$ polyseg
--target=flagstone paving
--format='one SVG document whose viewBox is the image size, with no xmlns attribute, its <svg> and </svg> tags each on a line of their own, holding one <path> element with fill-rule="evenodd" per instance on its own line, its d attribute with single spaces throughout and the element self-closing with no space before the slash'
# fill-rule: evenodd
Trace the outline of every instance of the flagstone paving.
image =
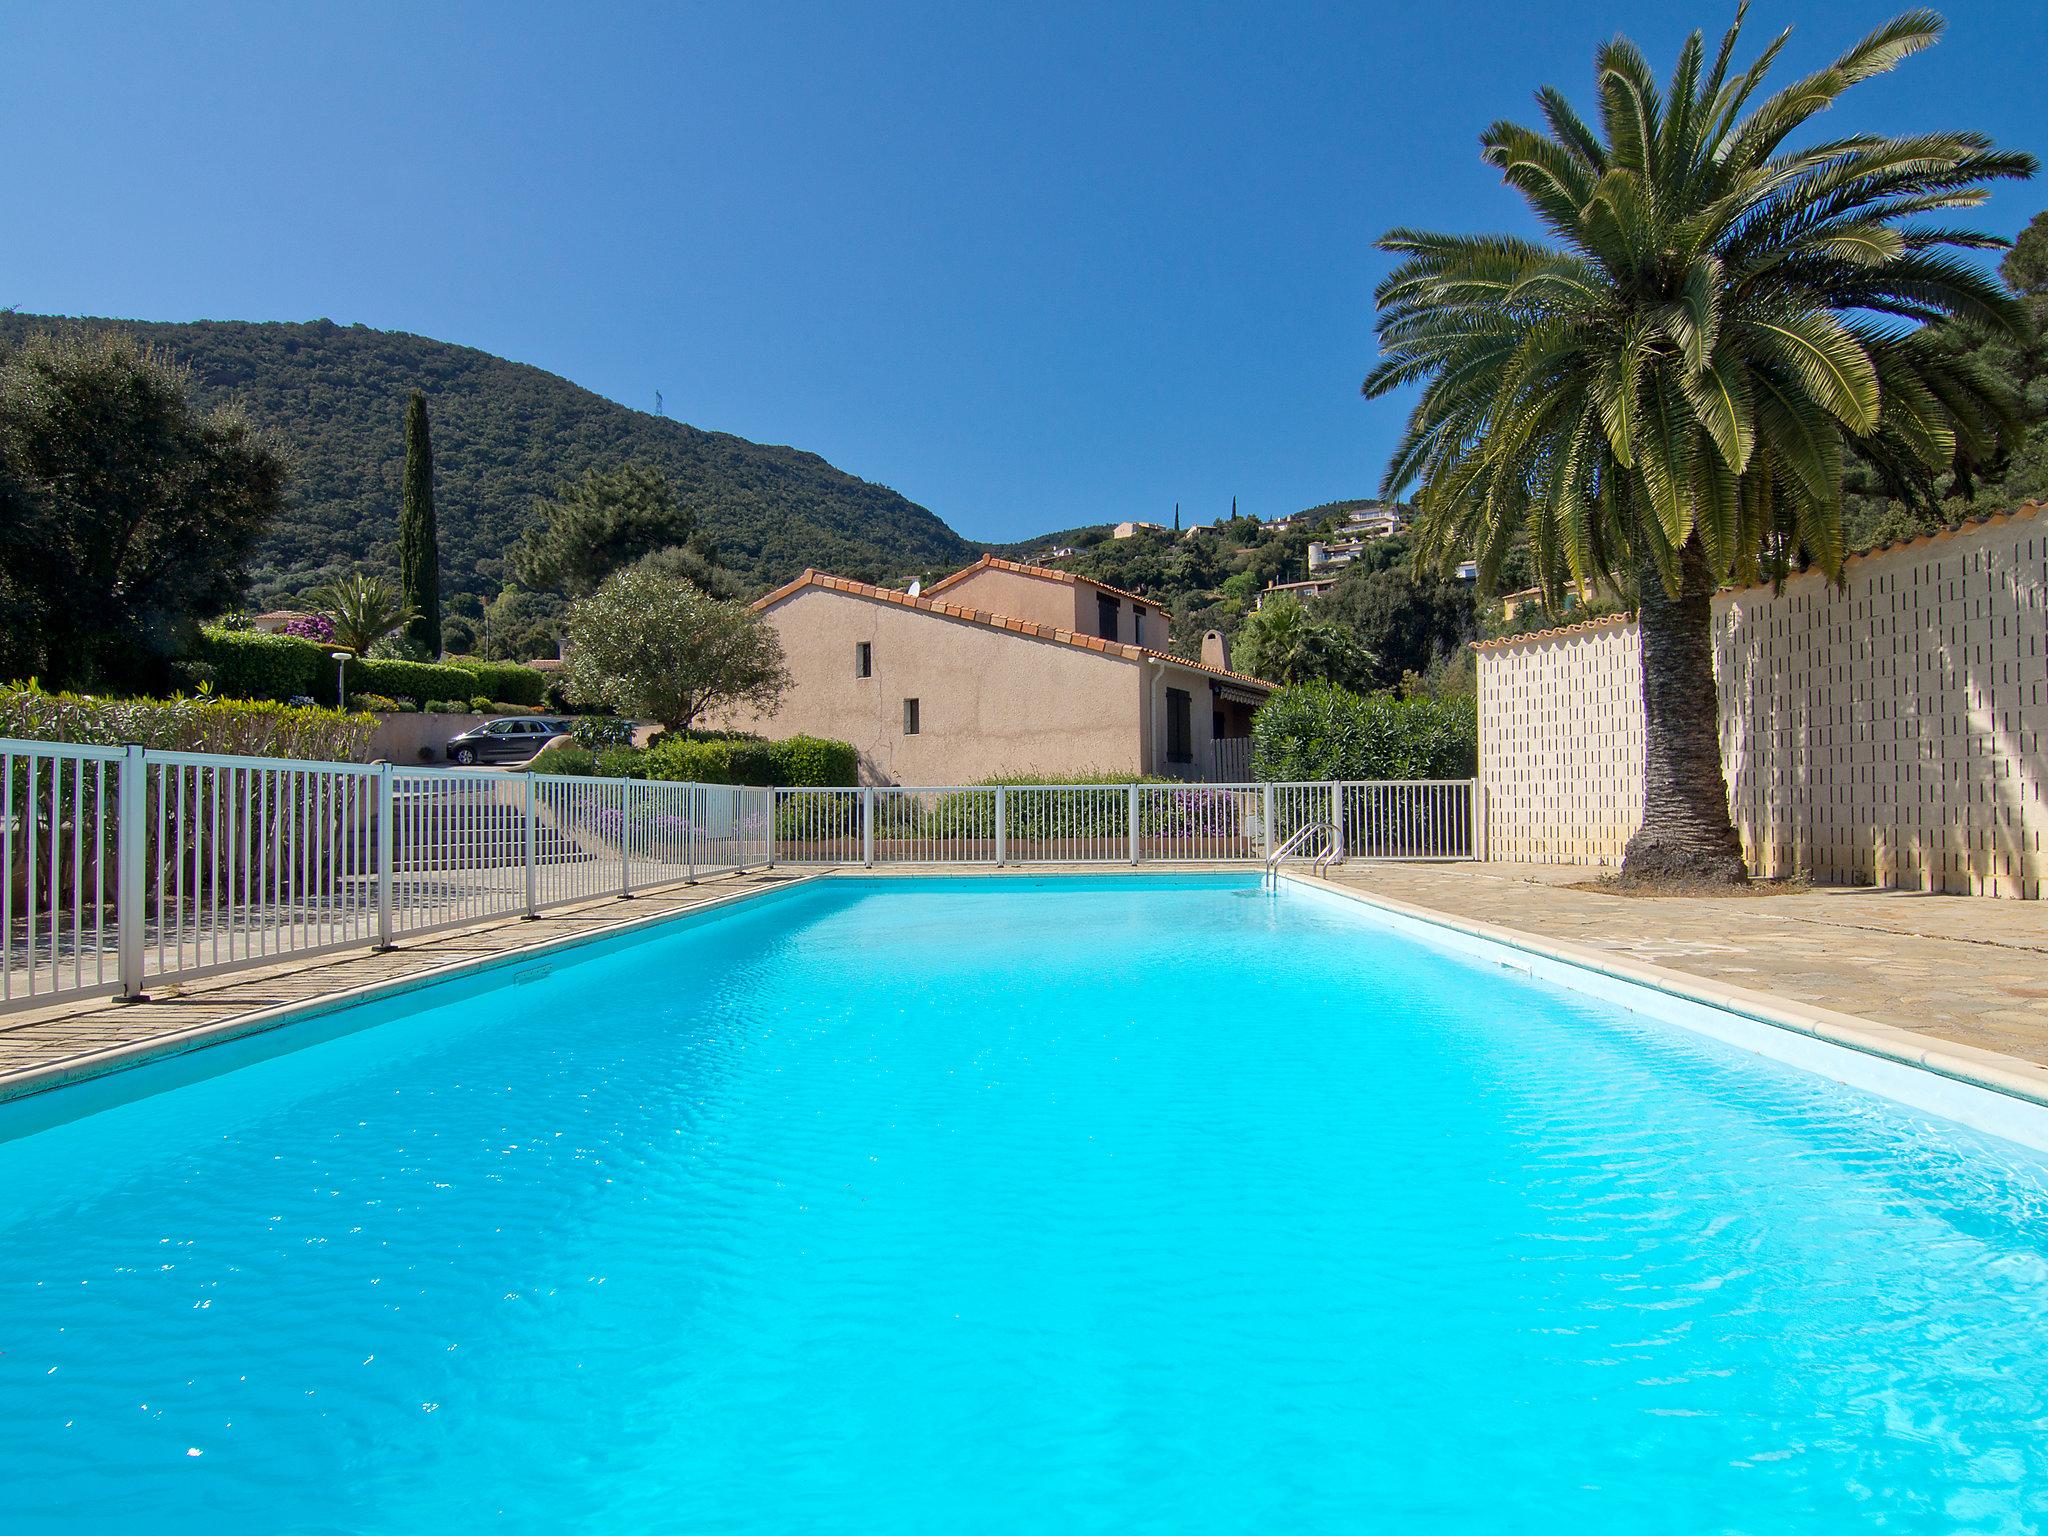
<svg viewBox="0 0 2048 1536">
<path fill-rule="evenodd" d="M 1709 980 L 1772 994 L 2048 1066 L 2048 903 L 1833 886 L 1726 898 L 1624 896 L 1587 888 L 1593 872 L 1568 866 L 1355 864 L 1334 873 L 1337 882 L 1459 917 L 1587 946 Z"/>
</svg>

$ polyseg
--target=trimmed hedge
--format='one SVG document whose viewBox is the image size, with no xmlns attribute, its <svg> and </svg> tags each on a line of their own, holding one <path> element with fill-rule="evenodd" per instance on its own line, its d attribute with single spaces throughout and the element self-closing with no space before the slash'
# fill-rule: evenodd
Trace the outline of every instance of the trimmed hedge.
<svg viewBox="0 0 2048 1536">
<path fill-rule="evenodd" d="M 466 702 L 480 691 L 475 677 L 466 667 L 392 659 L 359 659 L 350 664 L 347 677 L 351 690 L 413 700 L 424 705 L 430 701 L 454 700 Z"/>
<path fill-rule="evenodd" d="M 1477 773 L 1476 699 L 1472 696 L 1404 699 L 1388 694 L 1361 696 L 1326 683 L 1312 682 L 1284 688 L 1267 700 L 1252 718 L 1253 774 L 1262 781 L 1465 779 Z"/>
<path fill-rule="evenodd" d="M 287 701 L 295 697 L 333 698 L 337 668 L 326 647 L 305 638 L 208 626 L 202 629 L 190 659 L 209 668 L 212 687 L 224 698 Z M 352 676 L 352 690 L 358 686 Z"/>
<path fill-rule="evenodd" d="M 852 787 L 858 784 L 858 753 L 850 742 L 799 735 L 767 743 L 775 785 L 779 787 Z"/>
<path fill-rule="evenodd" d="M 0 687 L 0 737 L 97 745 L 138 743 L 148 748 L 310 760 L 351 761 L 359 760 L 379 724 L 373 715 L 285 705 L 272 701 L 233 700 L 211 697 L 169 699 L 113 699 L 66 693 L 52 694 L 30 687 Z"/>
<path fill-rule="evenodd" d="M 544 702 L 547 679 L 544 674 L 529 667 L 513 663 L 499 663 L 461 659 L 446 663 L 473 675 L 478 680 L 466 691 L 502 703 L 531 707 L 538 707 Z"/>
<path fill-rule="evenodd" d="M 774 784 L 776 765 L 767 742 L 715 740 L 666 739 L 639 756 L 644 759 L 646 777 L 670 781 L 763 786 Z"/>
</svg>

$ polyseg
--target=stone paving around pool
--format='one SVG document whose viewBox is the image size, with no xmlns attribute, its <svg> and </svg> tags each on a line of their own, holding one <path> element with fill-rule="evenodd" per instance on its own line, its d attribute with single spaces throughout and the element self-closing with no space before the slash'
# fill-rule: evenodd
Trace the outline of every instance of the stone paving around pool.
<svg viewBox="0 0 2048 1536">
<path fill-rule="evenodd" d="M 1834 887 L 1722 898 L 1628 897 L 1585 888 L 1596 872 L 1568 866 L 1505 864 L 1355 864 L 1334 873 L 1338 883 L 1458 917 L 1571 943 L 1718 983 L 1768 993 L 1947 1041 L 2048 1065 L 2048 903 Z"/>
</svg>

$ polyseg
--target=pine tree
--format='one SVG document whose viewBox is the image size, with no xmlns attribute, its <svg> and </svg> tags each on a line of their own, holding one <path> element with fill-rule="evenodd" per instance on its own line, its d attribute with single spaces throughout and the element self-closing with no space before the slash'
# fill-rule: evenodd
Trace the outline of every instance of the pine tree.
<svg viewBox="0 0 2048 1536">
<path fill-rule="evenodd" d="M 414 614 L 406 626 L 407 638 L 432 656 L 441 654 L 441 616 L 437 530 L 434 510 L 432 457 L 427 409 L 423 394 L 415 389 L 408 404 L 405 438 L 406 452 L 398 542 L 402 604 Z"/>
</svg>

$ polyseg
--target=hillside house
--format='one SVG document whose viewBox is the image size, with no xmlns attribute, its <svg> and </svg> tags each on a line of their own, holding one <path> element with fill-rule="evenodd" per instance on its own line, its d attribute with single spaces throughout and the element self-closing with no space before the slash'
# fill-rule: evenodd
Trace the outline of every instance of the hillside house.
<svg viewBox="0 0 2048 1536">
<path fill-rule="evenodd" d="M 793 682 L 774 712 L 728 711 L 708 723 L 775 736 L 806 733 L 853 742 L 868 782 L 919 785 L 964 784 L 995 775 L 1148 774 L 1207 781 L 1243 773 L 1252 714 L 1272 685 L 1227 671 L 1220 634 L 1205 636 L 1203 662 L 1167 653 L 1166 615 L 1148 599 L 1065 572 L 986 557 L 916 596 L 810 570 L 753 605 L 780 634 Z"/>
</svg>

